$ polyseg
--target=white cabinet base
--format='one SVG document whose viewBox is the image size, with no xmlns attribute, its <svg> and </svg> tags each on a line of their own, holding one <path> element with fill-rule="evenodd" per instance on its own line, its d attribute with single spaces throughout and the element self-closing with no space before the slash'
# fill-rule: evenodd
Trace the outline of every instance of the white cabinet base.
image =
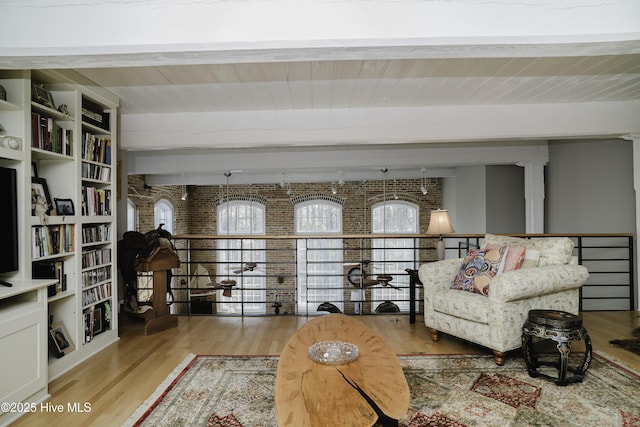
<svg viewBox="0 0 640 427">
<path fill-rule="evenodd" d="M 0 402 L 3 406 L 0 410 L 0 425 L 6 425 L 25 413 L 40 409 L 39 403 L 48 397 L 48 335 L 46 286 L 53 281 L 35 280 L 20 282 L 13 281 L 14 287 L 0 290 L 0 348 L 2 352 L 0 367 Z"/>
</svg>

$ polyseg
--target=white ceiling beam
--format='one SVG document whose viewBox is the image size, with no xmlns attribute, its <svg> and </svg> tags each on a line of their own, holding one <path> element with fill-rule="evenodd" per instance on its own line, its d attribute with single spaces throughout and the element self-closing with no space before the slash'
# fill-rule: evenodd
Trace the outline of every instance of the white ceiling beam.
<svg viewBox="0 0 640 427">
<path fill-rule="evenodd" d="M 278 183 L 284 178 L 286 182 L 326 182 L 337 181 L 342 177 L 346 182 L 382 178 L 381 169 L 388 169 L 387 179 L 418 178 L 423 176 L 422 168 L 426 169 L 424 177 L 449 177 L 455 175 L 454 166 L 515 164 L 522 162 L 533 162 L 545 164 L 549 161 L 546 141 L 521 141 L 516 143 L 428 144 L 386 145 L 370 146 L 365 149 L 361 146 L 339 147 L 301 147 L 285 150 L 273 149 L 177 150 L 136 151 L 128 152 L 126 161 L 128 173 L 147 175 L 147 183 L 151 185 L 213 185 L 226 183 L 225 172 L 232 171 L 233 183 Z"/>
<path fill-rule="evenodd" d="M 615 137 L 629 133 L 640 133 L 640 101 L 560 104 L 452 106 L 447 107 L 298 110 L 201 113 L 145 114 L 122 115 L 121 148 L 125 150 L 157 150 L 181 148 L 213 148 L 274 147 L 434 142 L 517 140 L 588 137 Z"/>
<path fill-rule="evenodd" d="M 0 65 L 4 68 L 73 68 L 200 63 L 217 63 L 401 57 L 470 57 L 576 55 L 615 53 L 638 53 L 640 2 L 617 0 L 602 1 L 596 0 L 547 0 L 478 2 L 470 0 L 438 1 L 388 0 L 359 1 L 355 0 L 260 0 L 204 2 L 188 1 L 145 0 L 124 2 L 117 0 L 0 0 L 2 23 L 0 27 Z"/>
</svg>

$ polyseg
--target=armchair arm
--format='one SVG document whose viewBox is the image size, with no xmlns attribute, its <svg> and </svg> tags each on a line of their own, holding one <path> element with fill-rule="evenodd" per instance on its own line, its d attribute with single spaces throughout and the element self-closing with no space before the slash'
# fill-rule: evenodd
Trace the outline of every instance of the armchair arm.
<svg viewBox="0 0 640 427">
<path fill-rule="evenodd" d="M 422 264 L 419 269 L 419 277 L 425 289 L 425 293 L 438 289 L 447 289 L 451 286 L 456 275 L 459 270 L 463 260 L 462 258 L 458 258 Z"/>
<path fill-rule="evenodd" d="M 490 283 L 489 298 L 491 300 L 503 302 L 524 299 L 543 295 L 550 294 L 581 287 L 588 280 L 588 271 L 586 267 L 579 265 L 553 265 L 528 269 L 524 269 L 516 270 L 501 274 L 493 278 Z"/>
</svg>

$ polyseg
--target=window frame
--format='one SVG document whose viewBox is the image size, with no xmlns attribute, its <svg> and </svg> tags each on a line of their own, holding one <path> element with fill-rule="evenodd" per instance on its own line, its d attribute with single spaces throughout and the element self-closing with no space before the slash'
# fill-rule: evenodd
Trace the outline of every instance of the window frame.
<svg viewBox="0 0 640 427">
<path fill-rule="evenodd" d="M 266 313 L 266 259 L 266 239 L 219 239 L 217 243 L 217 251 L 216 255 L 218 263 L 217 281 L 232 279 L 237 282 L 236 287 L 232 289 L 230 298 L 224 297 L 220 289 L 217 294 L 218 314 L 233 314 L 238 312 L 257 315 Z M 241 235 L 251 235 L 262 236 L 266 235 L 266 206 L 259 202 L 247 200 L 231 200 L 219 204 L 216 209 L 217 227 L 218 234 L 226 236 Z M 231 227 L 231 223 L 226 220 L 230 210 L 236 210 L 236 214 L 233 215 L 235 223 L 247 221 L 247 215 L 239 219 L 238 211 L 249 209 L 251 219 L 248 219 L 249 230 L 244 227 Z M 254 262 L 258 263 L 259 268 L 252 271 L 243 271 L 239 274 L 235 274 L 233 270 L 241 270 L 245 262 Z M 256 229 L 256 212 L 260 213 L 257 219 L 262 219 L 261 223 Z"/>
<path fill-rule="evenodd" d="M 390 287 L 374 287 L 371 292 L 372 302 L 372 313 L 383 301 L 390 301 L 396 304 L 401 312 L 408 312 L 410 308 L 409 276 L 404 272 L 406 268 L 415 268 L 414 261 L 418 255 L 418 242 L 417 237 L 419 233 L 419 205 L 405 200 L 392 200 L 376 203 L 371 208 L 371 217 L 372 249 L 371 254 L 374 261 L 372 267 L 378 274 L 384 274 L 393 276 L 391 284 L 400 288 L 400 290 Z M 392 231 L 388 231 L 388 215 L 394 211 L 394 206 L 411 209 L 414 221 L 412 225 L 403 229 L 398 229 L 396 220 L 396 227 L 392 227 Z M 416 238 L 374 238 L 375 234 L 416 234 Z M 376 217 L 376 213 L 383 208 L 382 228 L 380 228 L 380 218 Z M 410 256 L 405 253 L 410 250 L 414 253 Z M 418 304 L 416 298 L 416 309 Z"/>
<path fill-rule="evenodd" d="M 301 236 L 297 241 L 297 278 L 296 282 L 297 298 L 297 313 L 306 315 L 323 314 L 317 310 L 318 306 L 324 302 L 330 302 L 344 312 L 343 273 L 343 239 L 321 238 L 314 238 L 313 236 L 334 234 L 341 235 L 343 224 L 343 208 L 341 204 L 333 201 L 321 199 L 314 199 L 298 203 L 294 207 L 294 234 Z M 312 227 L 301 227 L 302 215 L 304 210 L 314 206 L 331 209 L 335 218 L 329 220 L 329 229 L 323 221 L 327 219 L 324 215 L 315 218 Z M 309 302 L 310 297 L 314 300 Z"/>
</svg>

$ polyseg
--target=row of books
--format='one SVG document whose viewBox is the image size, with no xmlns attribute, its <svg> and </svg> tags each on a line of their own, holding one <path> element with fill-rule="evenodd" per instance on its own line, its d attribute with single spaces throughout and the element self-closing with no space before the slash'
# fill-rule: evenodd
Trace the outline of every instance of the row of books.
<svg viewBox="0 0 640 427">
<path fill-rule="evenodd" d="M 88 225 L 83 227 L 82 232 L 82 240 L 84 244 L 91 243 L 105 242 L 111 240 L 111 224 L 99 224 L 95 225 Z"/>
<path fill-rule="evenodd" d="M 32 138 L 31 147 L 70 156 L 72 155 L 73 135 L 73 129 L 66 129 L 62 127 L 52 118 L 41 115 L 32 111 L 32 117 L 31 130 Z"/>
<path fill-rule="evenodd" d="M 83 198 L 82 203 L 82 214 L 86 216 L 107 215 L 111 215 L 111 190 L 107 189 L 100 189 L 90 186 L 83 186 L 82 193 Z"/>
<path fill-rule="evenodd" d="M 83 162 L 81 174 L 82 178 L 96 180 L 104 182 L 109 182 L 111 178 L 111 167 L 96 164 L 88 163 Z"/>
<path fill-rule="evenodd" d="M 90 287 L 101 282 L 107 281 L 111 279 L 111 266 L 104 266 L 91 270 L 82 272 L 82 278 L 83 288 Z"/>
<path fill-rule="evenodd" d="M 82 159 L 107 164 L 111 164 L 111 138 L 102 136 L 97 136 L 86 132 L 84 135 L 82 147 Z"/>
<path fill-rule="evenodd" d="M 88 268 L 98 266 L 105 264 L 111 263 L 111 250 L 107 248 L 105 249 L 100 249 L 88 251 L 82 253 L 82 268 Z"/>
<path fill-rule="evenodd" d="M 74 226 L 69 224 L 59 225 L 38 226 L 32 227 L 32 259 L 64 253 L 69 253 L 74 251 Z"/>
<path fill-rule="evenodd" d="M 107 282 L 109 283 L 104 283 L 92 288 L 82 291 L 82 302 L 83 306 L 87 306 L 106 299 L 111 297 L 112 293 L 112 282 Z"/>
</svg>

